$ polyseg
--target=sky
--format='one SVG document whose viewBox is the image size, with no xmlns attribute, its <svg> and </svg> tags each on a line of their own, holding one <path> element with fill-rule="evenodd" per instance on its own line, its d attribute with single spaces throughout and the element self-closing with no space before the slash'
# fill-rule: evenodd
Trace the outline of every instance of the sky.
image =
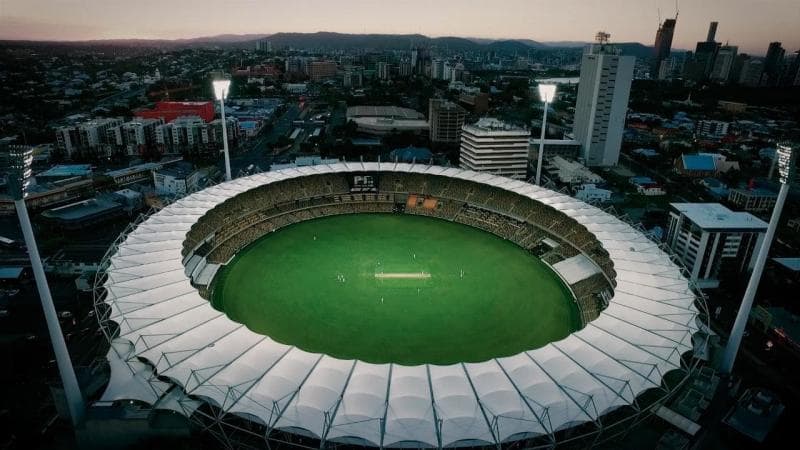
<svg viewBox="0 0 800 450">
<path fill-rule="evenodd" d="M 657 27 L 660 7 L 662 20 L 675 15 L 675 2 L 666 0 L 148 0 L 0 0 L 0 39 L 73 40 L 136 38 L 174 39 L 229 34 L 330 31 L 348 33 L 417 33 L 426 35 L 492 38 L 523 38 L 541 41 L 591 41 L 598 30 L 606 30 L 614 42 L 639 42 L 652 45 Z M 705 40 L 709 21 L 719 21 L 717 40 L 740 46 L 740 52 L 764 54 L 770 42 L 779 40 L 789 52 L 800 49 L 800 0 L 682 0 L 673 48 L 693 49 L 697 41 Z"/>
</svg>

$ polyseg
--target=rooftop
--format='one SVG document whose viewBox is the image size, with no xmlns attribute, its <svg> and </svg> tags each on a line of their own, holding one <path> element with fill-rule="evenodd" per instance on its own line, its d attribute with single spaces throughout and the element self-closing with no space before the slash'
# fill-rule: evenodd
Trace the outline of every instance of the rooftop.
<svg viewBox="0 0 800 450">
<path fill-rule="evenodd" d="M 792 258 L 773 258 L 773 262 L 774 261 L 779 264 L 792 271 L 796 272 L 800 272 L 800 257 L 794 257 Z"/>
<path fill-rule="evenodd" d="M 38 177 L 53 177 L 51 178 L 62 177 L 90 176 L 92 172 L 91 164 L 74 164 L 72 165 L 57 165 L 47 170 L 36 175 Z"/>
<path fill-rule="evenodd" d="M 768 224 L 762 220 L 749 213 L 732 211 L 726 207 L 718 203 L 670 203 L 672 207 L 681 213 L 698 226 L 705 229 L 731 229 L 766 230 Z"/>
<path fill-rule="evenodd" d="M 100 197 L 85 200 L 52 209 L 45 211 L 42 215 L 51 219 L 70 220 L 76 220 L 95 215 L 104 213 L 114 209 L 120 208 L 119 204 Z"/>
<path fill-rule="evenodd" d="M 23 271 L 23 267 L 0 267 L 0 279 L 18 279 L 21 275 Z"/>
<path fill-rule="evenodd" d="M 705 154 L 699 154 L 695 155 L 682 155 L 683 165 L 686 170 L 709 171 L 714 171 L 716 168 L 714 159 L 711 155 Z"/>
<path fill-rule="evenodd" d="M 347 108 L 346 114 L 347 118 L 364 117 L 388 117 L 398 119 L 424 119 L 424 115 L 417 111 L 407 108 L 392 106 L 354 106 Z"/>
</svg>

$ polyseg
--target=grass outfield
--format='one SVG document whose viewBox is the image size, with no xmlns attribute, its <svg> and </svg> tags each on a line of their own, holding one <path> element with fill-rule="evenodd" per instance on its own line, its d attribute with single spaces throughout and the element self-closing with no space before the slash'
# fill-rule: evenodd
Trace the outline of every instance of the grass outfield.
<svg viewBox="0 0 800 450">
<path fill-rule="evenodd" d="M 233 319 L 280 342 L 343 359 L 358 359 L 374 363 L 441 364 L 483 361 L 494 357 L 509 356 L 563 338 L 579 326 L 578 312 L 568 290 L 546 265 L 513 243 L 467 226 L 433 218 L 394 214 L 363 214 L 326 217 L 296 224 L 267 235 L 244 249 L 219 273 L 213 287 L 213 304 Z"/>
</svg>

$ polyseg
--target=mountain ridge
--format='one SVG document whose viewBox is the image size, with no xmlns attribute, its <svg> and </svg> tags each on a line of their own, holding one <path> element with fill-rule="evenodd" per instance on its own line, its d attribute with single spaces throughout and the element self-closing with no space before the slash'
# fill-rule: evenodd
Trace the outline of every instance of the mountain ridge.
<svg viewBox="0 0 800 450">
<path fill-rule="evenodd" d="M 380 50 L 395 50 L 410 49 L 415 46 L 446 48 L 452 51 L 494 51 L 517 54 L 540 50 L 560 50 L 580 48 L 588 44 L 587 42 L 567 41 L 541 42 L 529 39 L 497 39 L 451 36 L 431 37 L 420 34 L 382 34 L 378 33 L 362 34 L 319 31 L 311 33 L 287 32 L 272 33 L 228 34 L 175 39 L 103 39 L 70 41 L 10 40 L 0 40 L 0 42 L 62 45 L 95 46 L 115 46 L 182 48 L 221 46 L 239 48 L 254 47 L 257 40 L 268 39 L 277 47 L 336 49 L 366 48 Z M 623 49 L 623 53 L 641 57 L 650 56 L 652 47 L 636 42 L 614 43 Z"/>
</svg>

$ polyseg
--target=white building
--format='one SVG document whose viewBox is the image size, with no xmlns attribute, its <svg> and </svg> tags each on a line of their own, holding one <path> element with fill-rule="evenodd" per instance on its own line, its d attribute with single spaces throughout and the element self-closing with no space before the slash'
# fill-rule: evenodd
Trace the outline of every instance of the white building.
<svg viewBox="0 0 800 450">
<path fill-rule="evenodd" d="M 525 179 L 527 174 L 528 158 L 528 143 L 530 136 L 530 130 L 516 127 L 493 118 L 483 118 L 474 124 L 467 124 L 462 127 L 460 149 L 460 168 L 486 172 L 518 179 Z"/>
<path fill-rule="evenodd" d="M 130 121 L 108 130 L 109 141 L 126 154 L 130 156 L 139 156 L 144 150 L 156 147 L 156 130 L 159 126 L 164 124 L 163 119 L 147 118 L 140 118 L 136 117 Z"/>
<path fill-rule="evenodd" d="M 100 118 L 87 121 L 74 125 L 62 127 L 56 129 L 56 136 L 57 148 L 62 151 L 67 158 L 72 158 L 75 154 L 92 155 L 101 155 L 110 156 L 113 145 L 109 138 L 108 130 L 122 125 L 123 121 L 117 118 Z"/>
<path fill-rule="evenodd" d="M 672 203 L 671 207 L 669 227 L 666 242 L 690 273 L 690 278 L 701 288 L 715 288 L 719 286 L 719 274 L 724 265 L 729 265 L 728 270 L 745 271 L 752 268 L 756 254 L 767 228 L 767 223 L 746 212 L 735 212 L 718 203 Z"/>
<path fill-rule="evenodd" d="M 599 188 L 594 184 L 583 184 L 576 187 L 574 197 L 582 201 L 590 203 L 602 203 L 610 201 L 612 193 L 610 190 Z"/>
<path fill-rule="evenodd" d="M 748 212 L 771 212 L 777 201 L 777 193 L 769 189 L 761 188 L 748 188 L 746 189 L 733 189 L 729 191 L 728 200 L 734 206 Z"/>
<path fill-rule="evenodd" d="M 199 116 L 180 116 L 170 123 L 157 126 L 155 132 L 156 144 L 164 154 L 175 154 L 188 151 L 196 152 L 215 151 L 222 148 L 222 119 L 216 119 L 206 124 Z M 241 133 L 238 120 L 228 116 L 226 120 L 229 145 L 234 145 Z"/>
<path fill-rule="evenodd" d="M 618 162 L 635 61 L 634 56 L 621 56 L 618 50 L 607 43 L 608 34 L 602 33 L 598 43 L 588 46 L 582 58 L 573 132 L 575 137 L 583 146 L 583 157 L 588 166 L 614 166 Z"/>
<path fill-rule="evenodd" d="M 197 191 L 199 187 L 199 183 L 201 176 L 201 171 L 179 167 L 166 167 L 153 172 L 155 189 L 158 193 L 171 195 L 182 196 Z"/>
<path fill-rule="evenodd" d="M 719 138 L 728 134 L 730 123 L 728 122 L 713 120 L 701 120 L 697 122 L 697 134 L 703 137 Z"/>
<path fill-rule="evenodd" d="M 604 181 L 602 177 L 594 173 L 586 167 L 577 162 L 567 160 L 559 156 L 555 156 L 545 160 L 544 169 L 547 173 L 562 183 L 568 184 L 587 183 L 598 184 Z"/>
</svg>

